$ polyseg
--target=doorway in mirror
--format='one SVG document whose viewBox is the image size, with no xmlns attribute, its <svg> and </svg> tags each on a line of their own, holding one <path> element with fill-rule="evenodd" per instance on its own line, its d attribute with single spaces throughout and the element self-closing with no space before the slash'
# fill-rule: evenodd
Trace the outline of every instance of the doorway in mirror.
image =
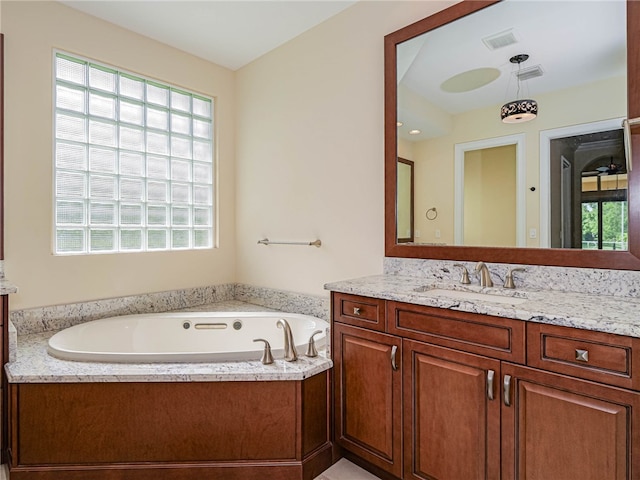
<svg viewBox="0 0 640 480">
<path fill-rule="evenodd" d="M 541 158 L 541 178 L 549 178 L 549 184 L 541 183 L 541 212 L 548 211 L 550 216 L 541 219 L 541 231 L 544 244 L 553 248 L 566 248 L 592 250 L 628 250 L 628 175 L 621 121 L 615 120 L 541 132 L 541 150 L 546 158 Z M 549 207 L 543 206 L 546 200 Z"/>
</svg>

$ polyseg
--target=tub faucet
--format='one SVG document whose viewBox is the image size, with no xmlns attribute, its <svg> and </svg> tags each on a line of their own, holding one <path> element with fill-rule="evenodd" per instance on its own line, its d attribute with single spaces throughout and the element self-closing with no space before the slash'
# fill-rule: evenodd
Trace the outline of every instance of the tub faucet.
<svg viewBox="0 0 640 480">
<path fill-rule="evenodd" d="M 276 323 L 277 327 L 284 329 L 284 360 L 290 362 L 297 360 L 297 354 L 294 341 L 292 332 L 289 323 L 284 319 L 279 319 Z"/>
<path fill-rule="evenodd" d="M 475 269 L 475 273 L 480 275 L 480 285 L 483 287 L 493 287 L 493 283 L 491 278 L 490 273 L 486 265 L 483 261 L 477 263 Z"/>
</svg>

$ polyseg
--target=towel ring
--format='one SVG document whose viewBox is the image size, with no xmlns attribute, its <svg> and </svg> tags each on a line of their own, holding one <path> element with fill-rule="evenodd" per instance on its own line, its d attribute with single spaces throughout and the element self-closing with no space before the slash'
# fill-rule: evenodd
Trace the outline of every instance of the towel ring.
<svg viewBox="0 0 640 480">
<path fill-rule="evenodd" d="M 426 211 L 426 218 L 429 220 L 434 220 L 436 219 L 438 214 L 436 209 L 434 206 Z M 431 214 L 429 213 L 432 212 Z"/>
</svg>

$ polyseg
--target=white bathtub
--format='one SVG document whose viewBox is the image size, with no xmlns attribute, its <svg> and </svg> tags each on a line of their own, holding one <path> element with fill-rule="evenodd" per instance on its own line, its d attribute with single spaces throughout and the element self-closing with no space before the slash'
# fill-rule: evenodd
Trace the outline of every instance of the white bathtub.
<svg viewBox="0 0 640 480">
<path fill-rule="evenodd" d="M 73 326 L 59 332 L 48 340 L 48 351 L 51 356 L 67 360 L 98 362 L 152 363 L 157 362 L 217 362 L 261 359 L 264 346 L 263 342 L 252 342 L 259 337 L 270 342 L 273 356 L 277 360 L 283 358 L 284 331 L 276 326 L 276 321 L 284 317 L 290 325 L 299 356 L 304 355 L 309 338 L 314 331 L 321 330 L 314 338 L 319 352 L 325 345 L 328 322 L 311 316 L 278 312 L 171 312 L 169 313 L 129 315 L 97 320 Z"/>
</svg>

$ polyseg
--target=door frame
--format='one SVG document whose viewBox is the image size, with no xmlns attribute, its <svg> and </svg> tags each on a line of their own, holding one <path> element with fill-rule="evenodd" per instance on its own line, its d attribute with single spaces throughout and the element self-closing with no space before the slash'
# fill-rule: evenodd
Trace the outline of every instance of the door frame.
<svg viewBox="0 0 640 480">
<path fill-rule="evenodd" d="M 618 117 L 616 118 L 540 131 L 540 182 L 539 186 L 540 194 L 540 206 L 539 239 L 541 248 L 548 248 L 551 244 L 551 218 L 550 211 L 551 203 L 550 174 L 551 170 L 550 165 L 550 142 L 555 139 L 585 134 L 597 133 L 602 131 L 622 129 L 622 122 L 625 117 Z"/>
<path fill-rule="evenodd" d="M 454 167 L 454 245 L 464 245 L 464 157 L 466 152 L 496 147 L 514 145 L 516 149 L 516 246 L 521 247 L 526 246 L 526 174 L 525 133 L 497 137 L 475 141 L 455 144 Z"/>
</svg>

